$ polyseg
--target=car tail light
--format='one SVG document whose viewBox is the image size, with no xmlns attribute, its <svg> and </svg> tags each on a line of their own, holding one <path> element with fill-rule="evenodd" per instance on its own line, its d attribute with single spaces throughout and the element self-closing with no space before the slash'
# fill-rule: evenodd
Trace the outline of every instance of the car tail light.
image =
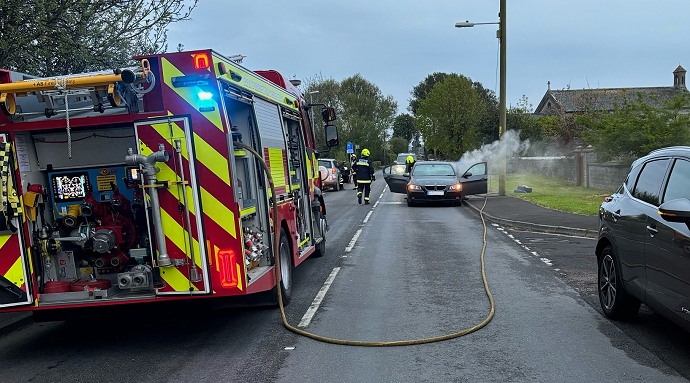
<svg viewBox="0 0 690 383">
<path fill-rule="evenodd" d="M 336 174 L 336 169 L 335 168 L 331 168 L 331 172 L 332 174 Z"/>
</svg>

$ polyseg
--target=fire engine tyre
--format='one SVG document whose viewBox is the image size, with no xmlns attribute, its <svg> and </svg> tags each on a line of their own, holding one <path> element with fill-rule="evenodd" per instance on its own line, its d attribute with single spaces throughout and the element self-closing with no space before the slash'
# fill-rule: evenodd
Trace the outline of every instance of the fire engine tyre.
<svg viewBox="0 0 690 383">
<path fill-rule="evenodd" d="M 291 257 L 290 247 L 287 234 L 285 232 L 283 228 L 281 231 L 279 245 L 279 255 L 281 279 L 280 286 L 282 297 L 283 305 L 287 306 L 290 302 L 292 291 L 292 269 L 293 267 Z"/>
<path fill-rule="evenodd" d="M 620 264 L 616 253 L 610 244 L 603 250 L 598 258 L 598 284 L 599 298 L 602 310 L 608 318 L 616 320 L 623 320 L 630 319 L 638 314 L 641 302 L 626 292 L 618 265 Z"/>
<path fill-rule="evenodd" d="M 322 238 L 321 242 L 316 245 L 316 250 L 313 257 L 323 257 L 326 253 L 326 221 L 323 217 L 321 212 L 316 212 L 314 216 L 315 226 L 319 229 L 317 229 Z"/>
</svg>

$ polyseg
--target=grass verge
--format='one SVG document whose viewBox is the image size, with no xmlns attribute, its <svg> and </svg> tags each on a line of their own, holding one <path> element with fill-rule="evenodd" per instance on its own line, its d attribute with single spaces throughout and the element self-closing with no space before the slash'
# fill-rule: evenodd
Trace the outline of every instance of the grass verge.
<svg viewBox="0 0 690 383">
<path fill-rule="evenodd" d="M 534 174 L 506 174 L 506 195 L 523 199 L 538 205 L 557 210 L 571 213 L 587 215 L 597 215 L 599 206 L 605 197 L 611 194 L 615 190 L 603 190 L 576 186 L 568 181 Z M 489 192 L 498 192 L 498 175 L 489 175 Z M 532 193 L 513 193 L 518 185 L 526 185 L 532 188 Z"/>
</svg>

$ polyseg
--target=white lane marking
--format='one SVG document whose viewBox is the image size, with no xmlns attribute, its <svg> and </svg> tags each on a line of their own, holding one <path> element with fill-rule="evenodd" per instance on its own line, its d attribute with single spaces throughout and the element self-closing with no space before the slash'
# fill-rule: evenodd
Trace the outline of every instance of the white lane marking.
<svg viewBox="0 0 690 383">
<path fill-rule="evenodd" d="M 317 294 L 314 300 L 302 318 L 297 327 L 307 327 L 310 323 L 317 310 L 330 287 L 335 277 L 339 273 L 340 267 L 334 268 Z"/>
<path fill-rule="evenodd" d="M 549 266 L 553 266 L 553 265 L 549 259 L 543 257 L 539 259 Z"/>
<path fill-rule="evenodd" d="M 517 244 L 524 249 L 529 252 L 534 256 L 538 258 L 547 265 L 549 266 L 553 266 L 553 264 L 551 260 L 547 258 L 543 257 L 542 257 L 535 251 L 531 251 L 530 248 L 522 243 L 516 238 L 512 235 L 507 232 L 504 228 L 497 225 L 494 225 L 498 231 L 499 231 L 506 235 L 506 236 L 510 238 Z M 560 269 L 556 269 L 554 270 L 558 270 Z"/>
<path fill-rule="evenodd" d="M 376 208 L 379 203 L 379 200 L 377 200 L 373 206 L 373 208 Z"/>
<path fill-rule="evenodd" d="M 361 228 L 357 230 L 352 239 L 348 245 L 345 250 L 345 252 L 351 252 L 356 242 L 362 231 L 362 228 Z"/>
<path fill-rule="evenodd" d="M 370 217 L 373 212 L 373 210 L 371 211 L 369 211 L 364 220 L 363 223 L 367 223 Z M 375 207 L 378 202 L 377 200 L 377 203 L 373 206 Z"/>
</svg>

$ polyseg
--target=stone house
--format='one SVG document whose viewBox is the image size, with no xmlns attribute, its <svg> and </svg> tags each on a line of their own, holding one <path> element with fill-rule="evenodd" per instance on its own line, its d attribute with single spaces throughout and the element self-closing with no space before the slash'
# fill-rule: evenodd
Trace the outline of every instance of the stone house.
<svg viewBox="0 0 690 383">
<path fill-rule="evenodd" d="M 613 111 L 616 105 L 621 106 L 627 100 L 635 100 L 640 94 L 644 102 L 654 106 L 662 106 L 666 101 L 671 99 L 679 92 L 688 92 L 686 85 L 686 70 L 680 65 L 673 71 L 673 86 L 659 87 L 602 88 L 596 89 L 574 89 L 552 90 L 549 81 L 547 90 L 534 112 L 535 115 L 546 115 L 563 113 L 568 114 L 575 114 L 584 112 L 587 108 L 602 111 Z"/>
<path fill-rule="evenodd" d="M 587 110 L 612 111 L 618 106 L 622 106 L 626 100 L 636 100 L 638 96 L 642 97 L 642 101 L 655 107 L 662 107 L 666 101 L 673 99 L 679 92 L 688 92 L 686 85 L 686 71 L 680 64 L 673 72 L 673 85 L 662 87 L 644 87 L 552 90 L 549 81 L 547 90 L 533 114 L 535 117 L 547 115 L 569 115 L 582 113 Z M 551 167 L 571 169 L 565 177 L 561 175 L 558 177 L 574 181 L 579 186 L 587 186 L 607 190 L 615 190 L 626 176 L 630 165 L 606 163 L 597 163 L 596 156 L 585 144 L 575 149 L 571 156 L 565 157 L 559 161 L 537 161 L 533 158 L 520 158 L 520 165 L 522 171 L 544 173 L 549 174 Z M 686 108 L 681 112 L 690 113 L 690 108 Z"/>
</svg>

